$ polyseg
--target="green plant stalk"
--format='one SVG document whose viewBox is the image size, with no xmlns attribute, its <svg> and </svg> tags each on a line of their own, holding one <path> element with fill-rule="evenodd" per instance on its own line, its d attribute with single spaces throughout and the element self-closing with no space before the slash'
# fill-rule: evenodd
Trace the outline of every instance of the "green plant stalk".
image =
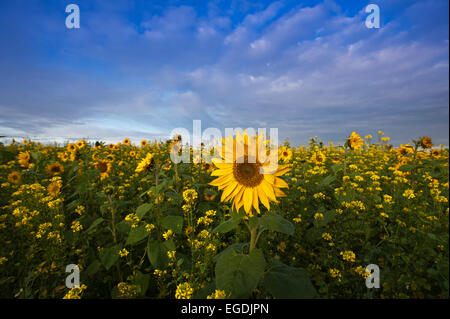
<svg viewBox="0 0 450 319">
<path fill-rule="evenodd" d="M 116 230 L 115 223 L 115 210 L 112 202 L 111 195 L 108 195 L 108 199 L 111 209 L 111 217 L 112 231 L 114 243 L 117 244 Z M 116 266 L 120 280 L 122 281 L 122 278 L 120 266 L 117 262 Z"/>
<path fill-rule="evenodd" d="M 250 240 L 250 245 L 249 252 L 252 252 L 255 247 L 256 247 L 257 239 L 257 227 L 256 227 L 250 230 L 251 239 Z"/>
</svg>

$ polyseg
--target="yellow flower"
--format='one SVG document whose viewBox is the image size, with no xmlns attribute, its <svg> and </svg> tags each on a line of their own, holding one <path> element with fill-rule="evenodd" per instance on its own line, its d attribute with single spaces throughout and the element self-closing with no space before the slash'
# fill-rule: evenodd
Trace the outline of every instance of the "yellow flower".
<svg viewBox="0 0 450 319">
<path fill-rule="evenodd" d="M 270 211 L 270 201 L 277 202 L 277 197 L 282 197 L 286 195 L 280 190 L 289 186 L 284 180 L 278 177 L 291 170 L 285 165 L 279 165 L 275 170 L 274 165 L 270 165 L 270 161 L 263 161 L 267 154 L 266 148 L 257 150 L 257 145 L 262 144 L 265 148 L 266 142 L 262 140 L 262 135 L 258 136 L 249 136 L 245 131 L 242 136 L 238 130 L 235 138 L 231 137 L 222 140 L 222 161 L 215 159 L 214 164 L 218 169 L 210 174 L 219 177 L 209 184 L 216 187 L 223 191 L 221 198 L 222 202 L 233 201 L 233 207 L 237 212 L 242 206 L 248 215 L 252 216 L 252 207 L 260 214 L 259 201 Z M 238 154 L 234 150 L 243 150 L 242 154 Z"/>
<path fill-rule="evenodd" d="M 357 133 L 353 132 L 352 132 L 347 141 L 347 145 L 352 149 L 356 149 L 360 148 L 363 144 L 363 139 Z"/>
<path fill-rule="evenodd" d="M 126 257 L 129 253 L 124 247 L 123 249 L 119 251 L 119 256 L 122 257 Z"/>
<path fill-rule="evenodd" d="M 145 140 L 141 140 L 140 144 L 143 148 L 144 147 L 148 144 L 146 140 L 144 139 Z"/>
<path fill-rule="evenodd" d="M 207 296 L 207 299 L 224 299 L 226 298 L 226 294 L 225 291 L 221 290 L 215 290 L 215 292 L 210 295 Z"/>
<path fill-rule="evenodd" d="M 162 234 L 164 235 L 162 235 L 165 240 L 167 240 L 173 235 L 173 231 L 169 229 L 168 231 L 167 229 L 167 231 Z"/>
<path fill-rule="evenodd" d="M 412 199 L 416 197 L 414 193 L 414 190 L 408 189 L 406 190 L 405 190 L 403 194 L 402 195 L 402 196 L 407 198 L 408 199 Z"/>
<path fill-rule="evenodd" d="M 432 142 L 432 141 L 431 137 L 426 136 L 421 138 L 419 144 L 420 142 L 420 146 L 425 149 L 431 148 L 435 145 Z"/>
<path fill-rule="evenodd" d="M 82 293 L 87 287 L 87 286 L 83 284 L 79 287 L 75 287 L 70 289 L 68 293 L 62 298 L 64 299 L 81 299 L 81 296 L 80 296 Z"/>
<path fill-rule="evenodd" d="M 176 289 L 175 298 L 178 299 L 191 299 L 191 298 L 193 294 L 193 290 L 188 282 L 184 282 L 186 283 L 179 284 Z"/>
<path fill-rule="evenodd" d="M 293 154 L 292 150 L 286 147 L 281 147 L 278 152 L 279 156 L 279 158 L 285 162 L 291 161 Z"/>
<path fill-rule="evenodd" d="M 197 200 L 198 196 L 197 192 L 193 189 L 188 189 L 183 192 L 183 197 L 184 201 L 191 205 L 193 205 L 195 200 L 196 198 Z"/>
<path fill-rule="evenodd" d="M 175 259 L 176 251 L 168 251 L 167 254 L 168 258 L 171 259 Z"/>
<path fill-rule="evenodd" d="M 330 272 L 330 276 L 333 278 L 338 278 L 339 282 L 340 281 L 342 280 L 340 279 L 342 276 L 340 271 L 339 270 L 334 268 L 335 269 L 330 269 L 329 272 Z"/>
<path fill-rule="evenodd" d="M 18 161 L 21 166 L 25 168 L 28 168 L 29 166 L 29 162 L 31 158 L 30 154 L 27 152 L 20 152 L 18 156 Z"/>
<path fill-rule="evenodd" d="M 83 228 L 83 227 L 79 221 L 73 221 L 71 227 L 72 231 L 75 232 L 81 231 Z"/>
<path fill-rule="evenodd" d="M 77 141 L 76 145 L 78 149 L 82 149 L 86 144 L 87 143 L 83 140 L 78 140 L 80 141 Z"/>
<path fill-rule="evenodd" d="M 332 239 L 332 238 L 331 234 L 327 233 L 323 233 L 322 236 L 323 239 L 327 241 L 331 241 Z"/>
<path fill-rule="evenodd" d="M 343 251 L 345 252 L 340 252 L 341 257 L 342 255 L 343 260 L 353 262 L 355 262 L 355 259 L 356 257 L 353 251 Z"/>
<path fill-rule="evenodd" d="M 7 178 L 8 180 L 9 181 L 15 184 L 16 184 L 20 181 L 21 177 L 20 173 L 16 172 L 18 171 L 14 171 L 10 173 Z"/>
<path fill-rule="evenodd" d="M 71 143 L 67 145 L 66 149 L 70 152 L 74 152 L 77 148 L 75 144 Z"/>
<path fill-rule="evenodd" d="M 321 213 L 317 212 L 314 216 L 314 219 L 318 220 L 319 219 L 323 219 L 324 217 L 325 216 Z"/>
<path fill-rule="evenodd" d="M 316 151 L 318 152 L 314 152 L 311 158 L 312 161 L 317 164 L 321 164 L 325 163 L 326 159 L 326 156 L 320 151 Z"/>
<path fill-rule="evenodd" d="M 47 186 L 47 190 L 50 195 L 54 197 L 56 197 L 60 192 L 62 186 L 62 182 L 60 181 L 54 181 Z"/>
<path fill-rule="evenodd" d="M 48 174 L 53 175 L 61 174 L 64 172 L 64 168 L 60 163 L 56 162 L 57 163 L 49 164 L 46 166 L 46 170 Z"/>
<path fill-rule="evenodd" d="M 137 167 L 135 171 L 136 173 L 145 171 L 146 170 L 151 167 L 151 166 L 153 163 L 153 156 L 151 153 L 147 153 L 146 157 L 142 160 L 140 162 Z"/>
<path fill-rule="evenodd" d="M 129 145 L 130 143 L 130 139 L 129 138 L 125 138 L 123 141 L 124 146 L 125 145 Z"/>
<path fill-rule="evenodd" d="M 100 160 L 94 164 L 94 167 L 100 171 L 100 177 L 102 180 L 108 177 L 112 167 L 111 163 L 106 161 Z"/>
</svg>

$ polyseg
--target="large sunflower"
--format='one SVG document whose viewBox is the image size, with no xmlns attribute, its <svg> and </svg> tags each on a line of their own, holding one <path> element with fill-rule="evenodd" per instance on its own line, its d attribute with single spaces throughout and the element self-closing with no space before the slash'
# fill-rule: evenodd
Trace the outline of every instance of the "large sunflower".
<svg viewBox="0 0 450 319">
<path fill-rule="evenodd" d="M 355 149 L 361 148 L 364 142 L 360 135 L 355 132 L 352 132 L 350 136 L 349 136 L 347 140 L 347 144 L 350 148 Z"/>
<path fill-rule="evenodd" d="M 146 170 L 150 168 L 151 168 L 154 163 L 153 156 L 153 154 L 149 153 L 147 153 L 146 157 L 140 161 L 140 162 L 135 170 L 136 173 L 145 171 Z"/>
<path fill-rule="evenodd" d="M 262 140 L 263 136 L 249 136 L 245 131 L 242 136 L 238 130 L 236 138 L 230 137 L 222 140 L 222 160 L 216 158 L 213 161 L 217 169 L 210 174 L 219 177 L 209 184 L 217 187 L 223 191 L 220 201 L 233 201 L 233 207 L 237 212 L 242 206 L 248 215 L 252 216 L 252 207 L 260 214 L 259 201 L 270 211 L 270 201 L 277 202 L 277 197 L 282 197 L 286 195 L 279 189 L 284 188 L 288 188 L 288 184 L 284 180 L 278 177 L 291 170 L 285 165 L 279 165 L 274 168 L 267 159 L 265 160 L 267 141 Z M 256 148 L 256 153 L 251 145 L 264 145 L 263 149 Z M 244 150 L 242 155 L 237 154 L 237 150 Z"/>
<path fill-rule="evenodd" d="M 100 172 L 100 176 L 101 180 L 105 179 L 105 178 L 109 177 L 109 173 L 111 170 L 112 165 L 111 164 L 110 162 L 102 160 L 98 160 L 94 165 Z"/>
</svg>

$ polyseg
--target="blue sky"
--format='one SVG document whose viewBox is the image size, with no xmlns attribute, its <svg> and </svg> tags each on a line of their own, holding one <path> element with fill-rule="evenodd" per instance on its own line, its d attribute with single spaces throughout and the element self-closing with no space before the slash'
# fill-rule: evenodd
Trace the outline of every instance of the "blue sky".
<svg viewBox="0 0 450 319">
<path fill-rule="evenodd" d="M 278 127 L 280 138 L 288 138 L 295 144 L 307 143 L 309 137 L 317 136 L 325 141 L 340 142 L 354 130 L 364 136 L 381 130 L 391 137 L 393 144 L 405 143 L 418 136 L 431 135 L 436 144 L 449 144 L 449 31 L 449 4 L 447 0 L 421 1 L 199 1 L 83 1 L 4 0 L 0 2 L 0 135 L 57 138 L 89 138 L 118 141 L 126 137 L 136 140 L 167 137 L 172 128 L 184 127 L 192 131 L 192 120 L 201 119 L 203 128 L 216 127 L 223 131 L 227 127 Z M 365 6 L 371 2 L 379 5 L 381 13 L 381 29 L 365 28 Z M 80 7 L 81 29 L 67 29 L 65 7 L 72 2 Z"/>
</svg>

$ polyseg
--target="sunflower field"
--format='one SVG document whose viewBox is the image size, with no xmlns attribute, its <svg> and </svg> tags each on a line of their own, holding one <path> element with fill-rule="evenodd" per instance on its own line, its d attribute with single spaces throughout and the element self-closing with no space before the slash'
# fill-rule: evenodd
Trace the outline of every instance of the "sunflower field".
<svg viewBox="0 0 450 319">
<path fill-rule="evenodd" d="M 117 144 L 91 143 L 82 140 L 64 145 L 45 145 L 26 140 L 0 145 L 0 298 L 209 298 L 448 298 L 449 284 L 449 187 L 448 148 L 434 146 L 430 137 L 419 138 L 394 148 L 381 131 L 375 139 L 370 135 L 363 138 L 354 132 L 340 145 L 326 144 L 316 138 L 310 139 L 309 145 L 296 147 L 286 141 L 278 148 L 278 167 L 273 171 L 264 172 L 266 165 L 254 154 L 256 161 L 247 161 L 252 155 L 246 151 L 243 160 L 224 163 L 216 158 L 212 164 L 202 161 L 175 164 L 169 155 L 188 147 L 179 136 L 167 141 L 143 141 L 135 146 L 128 138 Z M 66 267 L 72 264 L 79 266 L 81 285 L 69 289 L 66 285 Z M 367 288 L 366 279 L 370 274 L 365 267 L 371 264 L 378 265 L 380 273 L 380 288 Z M 245 132 L 229 138 L 231 145 L 246 145 L 249 138 Z M 233 149 L 222 148 L 223 157 Z"/>
</svg>

